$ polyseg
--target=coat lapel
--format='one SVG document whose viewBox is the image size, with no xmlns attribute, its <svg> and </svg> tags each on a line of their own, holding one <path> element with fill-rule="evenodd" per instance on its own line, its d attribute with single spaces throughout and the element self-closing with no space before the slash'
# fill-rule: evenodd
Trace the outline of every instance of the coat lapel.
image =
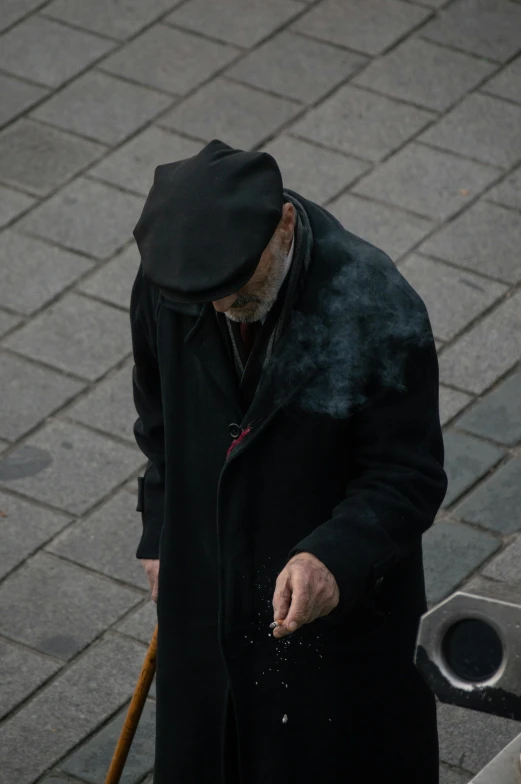
<svg viewBox="0 0 521 784">
<path fill-rule="evenodd" d="M 240 410 L 241 406 L 240 394 L 236 374 L 216 322 L 215 314 L 212 303 L 205 303 L 196 323 L 185 339 L 184 343 L 200 360 L 202 365 L 212 378 L 226 398 L 230 401 Z"/>
<path fill-rule="evenodd" d="M 263 374 L 251 405 L 246 413 L 242 424 L 243 428 L 250 427 L 248 435 L 231 454 L 240 453 L 252 443 L 255 439 L 268 425 L 276 415 L 318 371 L 318 367 L 310 363 L 295 361 L 292 365 L 295 369 L 281 381 L 281 369 L 286 363 L 280 358 L 288 356 L 289 351 L 296 360 L 308 351 L 305 344 L 296 338 L 290 326 L 287 333 L 282 336 L 279 344 L 276 348 L 268 366 Z M 278 372 L 273 373 L 273 367 L 278 368 Z"/>
</svg>

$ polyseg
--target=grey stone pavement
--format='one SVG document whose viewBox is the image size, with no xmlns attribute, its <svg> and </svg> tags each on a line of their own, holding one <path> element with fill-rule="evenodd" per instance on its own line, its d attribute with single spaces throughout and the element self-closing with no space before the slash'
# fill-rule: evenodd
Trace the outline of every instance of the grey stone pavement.
<svg viewBox="0 0 521 784">
<path fill-rule="evenodd" d="M 0 784 L 102 784 L 128 701 L 156 620 L 135 550 L 141 525 L 135 510 L 135 479 L 145 463 L 134 442 L 128 300 L 138 261 L 131 235 L 157 164 L 189 155 L 215 136 L 244 148 L 267 149 L 278 158 L 287 184 L 329 208 L 349 229 L 383 247 L 426 301 L 438 343 L 449 491 L 436 523 L 425 536 L 427 583 L 431 604 L 475 579 L 521 584 L 521 1 L 509 0 L 151 0 L 0 0 L 0 377 Z M 439 709 L 443 784 L 464 784 L 520 731 L 521 724 L 440 704 Z M 152 690 L 123 779 L 124 784 L 151 783 L 154 699 Z"/>
</svg>

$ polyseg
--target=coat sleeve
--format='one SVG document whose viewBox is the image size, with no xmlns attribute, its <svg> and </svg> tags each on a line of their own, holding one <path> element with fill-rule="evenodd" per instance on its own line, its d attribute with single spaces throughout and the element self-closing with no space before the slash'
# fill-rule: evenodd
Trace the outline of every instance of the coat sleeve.
<svg viewBox="0 0 521 784">
<path fill-rule="evenodd" d="M 443 467 L 444 451 L 439 415 L 438 392 L 438 364 L 434 341 L 430 340 L 425 347 L 408 350 L 404 364 L 405 382 L 403 391 L 388 389 L 378 391 L 352 416 L 348 448 L 352 451 L 354 468 L 346 484 L 345 498 L 334 508 L 331 519 L 319 526 L 293 548 L 290 557 L 299 552 L 310 552 L 322 561 L 336 578 L 340 592 L 340 602 L 333 612 L 334 617 L 341 616 L 359 600 L 366 598 L 374 585 L 378 583 L 407 556 L 433 521 L 446 492 L 447 480 Z"/>
<path fill-rule="evenodd" d="M 138 417 L 134 425 L 134 433 L 138 446 L 148 459 L 147 466 L 143 477 L 138 478 L 138 501 L 137 510 L 141 511 L 143 530 L 136 554 L 138 558 L 155 559 L 159 558 L 159 543 L 164 513 L 165 475 L 164 429 L 160 377 L 156 347 L 154 309 L 152 298 L 143 278 L 140 267 L 132 292 L 130 312 L 132 341 L 134 361 L 133 376 L 133 396 Z"/>
</svg>

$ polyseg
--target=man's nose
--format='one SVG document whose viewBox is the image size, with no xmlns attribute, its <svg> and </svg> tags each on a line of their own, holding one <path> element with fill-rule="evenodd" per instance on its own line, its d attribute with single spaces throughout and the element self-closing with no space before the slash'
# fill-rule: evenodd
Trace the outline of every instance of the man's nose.
<svg viewBox="0 0 521 784">
<path fill-rule="evenodd" d="M 233 305 L 237 298 L 239 294 L 235 293 L 219 300 L 213 301 L 213 305 L 216 311 L 221 312 L 225 312 Z"/>
</svg>

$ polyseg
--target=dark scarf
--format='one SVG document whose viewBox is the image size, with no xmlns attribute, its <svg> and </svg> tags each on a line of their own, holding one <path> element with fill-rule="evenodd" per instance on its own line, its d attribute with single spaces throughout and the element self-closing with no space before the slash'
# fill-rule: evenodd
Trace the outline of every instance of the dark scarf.
<svg viewBox="0 0 521 784">
<path fill-rule="evenodd" d="M 271 358 L 277 344 L 290 321 L 292 309 L 300 294 L 311 259 L 313 240 L 311 228 L 308 217 L 302 205 L 295 197 L 284 192 L 284 201 L 293 203 L 296 211 L 295 238 L 293 257 L 289 271 L 273 305 L 268 313 L 252 351 L 247 359 L 244 352 L 239 324 L 232 321 L 222 314 L 216 314 L 219 326 L 229 350 L 230 357 L 235 367 L 245 410 L 250 406 L 261 379 L 262 374 Z"/>
</svg>

